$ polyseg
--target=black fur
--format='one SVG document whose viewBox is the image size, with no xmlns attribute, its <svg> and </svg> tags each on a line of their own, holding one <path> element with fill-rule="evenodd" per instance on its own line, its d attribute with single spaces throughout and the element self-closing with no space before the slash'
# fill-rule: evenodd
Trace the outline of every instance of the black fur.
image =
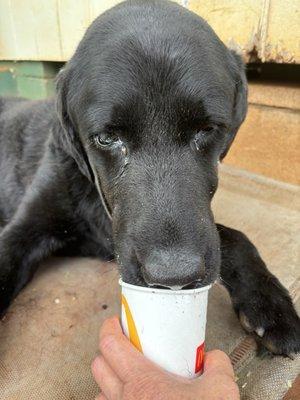
<svg viewBox="0 0 300 400">
<path fill-rule="evenodd" d="M 123 279 L 128 282 L 143 285 L 161 285 L 169 287 L 206 284 L 215 281 L 221 269 L 221 276 L 232 297 L 234 306 L 244 324 L 253 331 L 264 332 L 263 343 L 275 353 L 289 354 L 300 349 L 299 321 L 287 292 L 269 272 L 253 246 L 242 233 L 215 224 L 210 205 L 217 186 L 217 163 L 225 156 L 246 114 L 247 104 L 247 88 L 244 68 L 239 57 L 224 46 L 204 20 L 174 3 L 156 0 L 124 2 L 100 16 L 87 31 L 76 52 L 58 76 L 56 106 L 53 100 L 36 102 L 8 99 L 0 99 L 0 222 L 2 229 L 0 236 L 0 303 L 2 312 L 33 275 L 41 260 L 53 254 L 94 256 L 109 259 L 116 257 Z M 105 210 L 104 202 L 111 216 L 111 221 Z"/>
</svg>

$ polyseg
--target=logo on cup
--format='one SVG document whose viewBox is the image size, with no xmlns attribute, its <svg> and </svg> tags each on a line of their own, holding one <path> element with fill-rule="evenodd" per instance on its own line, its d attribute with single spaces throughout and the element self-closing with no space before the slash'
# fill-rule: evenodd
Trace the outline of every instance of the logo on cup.
<svg viewBox="0 0 300 400">
<path fill-rule="evenodd" d="M 204 342 L 197 348 L 196 353 L 195 371 L 196 374 L 200 372 L 202 373 L 204 360 L 204 350 L 205 344 Z"/>
<path fill-rule="evenodd" d="M 122 304 L 124 308 L 126 317 L 128 330 L 130 342 L 142 353 L 143 353 L 142 347 L 140 341 L 140 340 L 131 311 L 127 301 L 126 297 L 122 294 L 121 298 Z"/>
</svg>

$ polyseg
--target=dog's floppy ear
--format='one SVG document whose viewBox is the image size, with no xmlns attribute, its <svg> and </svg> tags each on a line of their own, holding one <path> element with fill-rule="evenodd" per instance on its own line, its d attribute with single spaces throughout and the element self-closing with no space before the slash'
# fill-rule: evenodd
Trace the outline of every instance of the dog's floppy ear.
<svg viewBox="0 0 300 400">
<path fill-rule="evenodd" d="M 248 95 L 247 81 L 244 64 L 240 56 L 234 51 L 230 49 L 231 64 L 234 70 L 236 71 L 235 76 L 236 83 L 234 105 L 233 113 L 232 118 L 232 124 L 230 132 L 224 149 L 220 157 L 221 161 L 225 157 L 231 145 L 240 126 L 244 120 L 246 116 L 247 110 L 247 93 Z"/>
<path fill-rule="evenodd" d="M 56 108 L 59 120 L 62 128 L 56 134 L 56 139 L 65 152 L 75 160 L 81 172 L 92 182 L 94 182 L 94 176 L 86 153 L 79 136 L 71 120 L 70 113 L 68 109 L 68 88 L 70 79 L 67 71 L 63 69 L 59 73 L 57 77 L 56 84 L 57 97 L 56 104 Z"/>
</svg>

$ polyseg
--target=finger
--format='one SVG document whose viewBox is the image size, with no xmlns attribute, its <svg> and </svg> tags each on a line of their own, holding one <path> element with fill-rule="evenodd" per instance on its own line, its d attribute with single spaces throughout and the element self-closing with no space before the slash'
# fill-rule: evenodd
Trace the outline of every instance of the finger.
<svg viewBox="0 0 300 400">
<path fill-rule="evenodd" d="M 111 368 L 123 382 L 127 382 L 132 378 L 138 376 L 145 371 L 148 374 L 159 369 L 157 366 L 145 358 L 128 340 L 122 332 L 118 318 L 112 318 L 105 321 L 102 327 L 100 335 L 100 341 L 99 348 L 105 360 Z"/>
<path fill-rule="evenodd" d="M 123 386 L 121 382 L 117 376 L 101 356 L 95 359 L 92 364 L 92 370 L 94 378 L 97 383 L 102 391 L 104 396 L 110 400 L 120 399 L 122 394 Z"/>
<path fill-rule="evenodd" d="M 230 360 L 228 356 L 222 351 L 218 350 L 214 350 L 209 352 L 208 351 L 205 355 L 204 364 L 204 373 L 208 373 L 209 372 L 218 369 L 221 373 L 221 371 L 226 374 L 232 377 L 234 377 L 234 373 L 232 365 Z"/>
<path fill-rule="evenodd" d="M 102 325 L 101 329 L 100 330 L 100 341 L 103 336 L 112 335 L 123 335 L 123 332 L 120 323 L 119 319 L 117 316 L 113 316 L 113 317 L 106 319 Z"/>
</svg>

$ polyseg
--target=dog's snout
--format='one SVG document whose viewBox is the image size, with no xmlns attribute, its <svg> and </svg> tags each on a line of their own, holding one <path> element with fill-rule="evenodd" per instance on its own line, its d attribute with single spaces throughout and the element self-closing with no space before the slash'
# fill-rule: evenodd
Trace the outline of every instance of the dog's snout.
<svg viewBox="0 0 300 400">
<path fill-rule="evenodd" d="M 150 253 L 142 267 L 142 272 L 145 282 L 150 286 L 162 286 L 174 289 L 180 289 L 189 285 L 193 285 L 195 281 L 200 282 L 203 278 L 205 274 L 205 267 L 204 258 L 200 255 L 195 254 L 178 250 L 155 250 Z"/>
</svg>

